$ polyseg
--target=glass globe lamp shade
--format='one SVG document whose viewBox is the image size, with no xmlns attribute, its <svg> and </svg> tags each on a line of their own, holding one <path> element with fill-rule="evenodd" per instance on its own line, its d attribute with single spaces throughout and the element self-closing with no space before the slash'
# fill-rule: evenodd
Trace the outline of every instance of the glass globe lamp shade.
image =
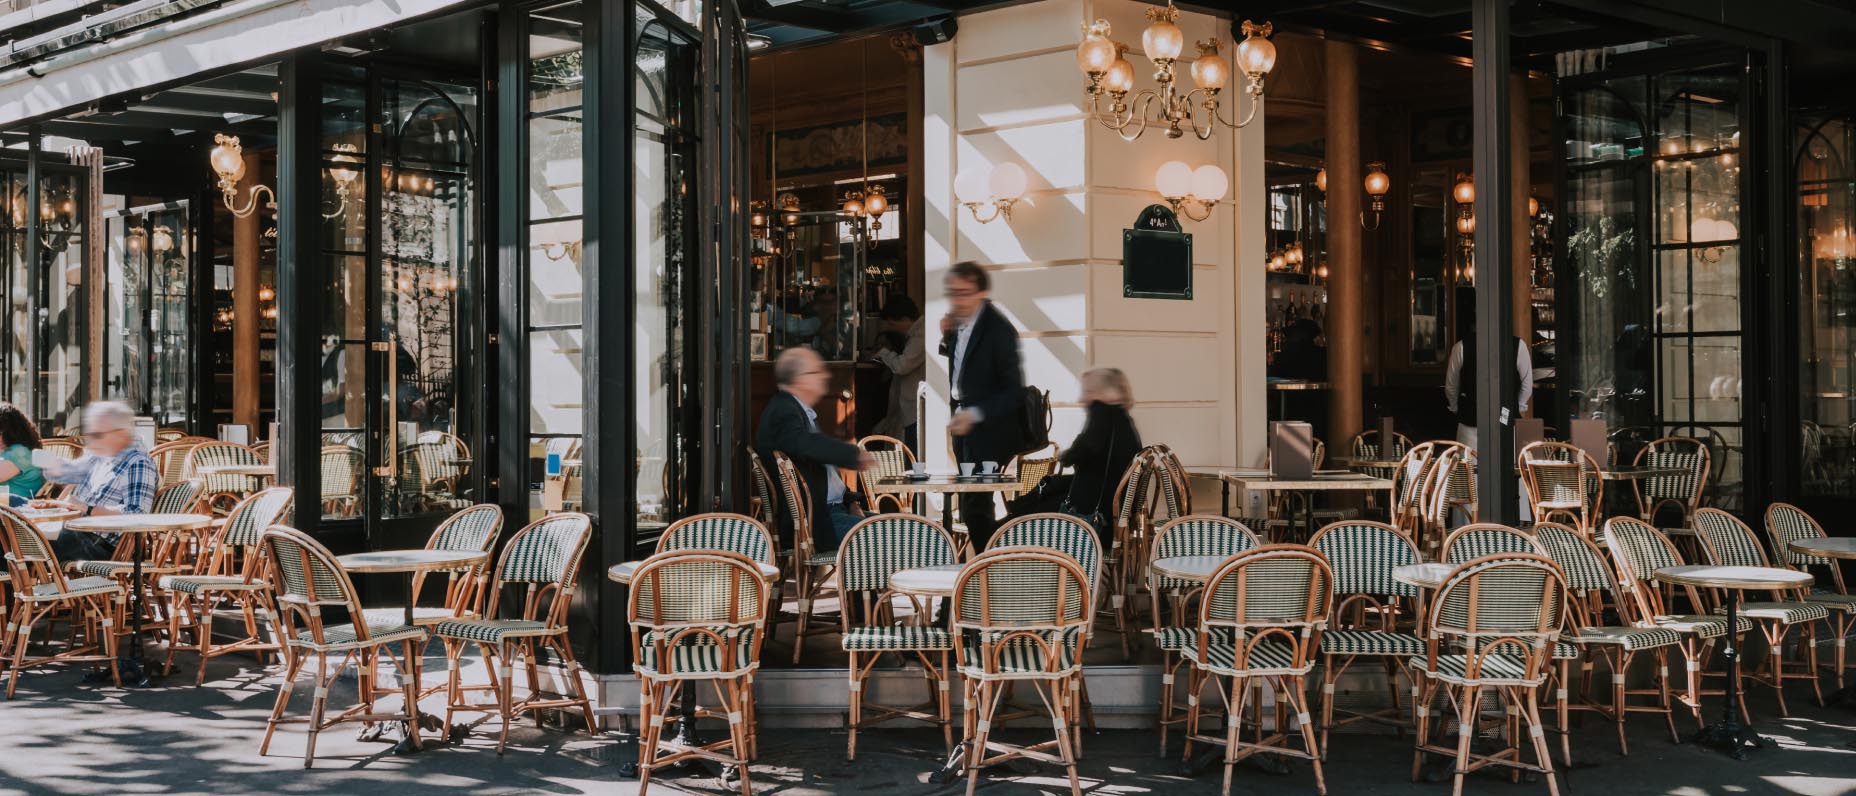
<svg viewBox="0 0 1856 796">
<path fill-rule="evenodd" d="M 1364 189 L 1369 196 L 1376 197 L 1382 197 L 1389 192 L 1390 184 L 1390 179 L 1384 168 L 1384 163 L 1374 162 L 1368 164 L 1368 171 L 1363 180 Z"/>
<path fill-rule="evenodd" d="M 887 196 L 880 186 L 873 186 L 870 192 L 865 198 L 863 204 L 863 212 L 870 216 L 877 217 L 883 215 L 888 209 Z"/>
<path fill-rule="evenodd" d="M 1117 47 L 1108 37 L 1108 23 L 1099 21 L 1096 25 L 1089 27 L 1077 49 L 1076 56 L 1079 69 L 1087 75 L 1095 76 L 1106 72 L 1118 58 Z"/>
<path fill-rule="evenodd" d="M 1201 53 L 1194 61 L 1191 68 L 1192 79 L 1197 87 L 1211 91 L 1221 90 L 1227 83 L 1229 78 L 1229 69 L 1213 42 L 1210 46 L 1202 45 Z"/>
<path fill-rule="evenodd" d="M 1142 35 L 1143 49 L 1147 56 L 1157 64 L 1176 60 L 1182 51 L 1184 44 L 1184 34 L 1177 24 L 1167 19 L 1162 18 L 1154 21 L 1144 31 Z"/>
<path fill-rule="evenodd" d="M 996 200 L 1015 200 L 1021 198 L 1028 188 L 1028 178 L 1022 167 L 1012 162 L 998 163 L 992 170 L 987 182 L 991 197 Z"/>
<path fill-rule="evenodd" d="M 1252 32 L 1237 46 L 1237 60 L 1239 68 L 1253 78 L 1265 76 L 1272 70 L 1276 60 L 1276 48 L 1270 40 Z"/>
<path fill-rule="evenodd" d="M 1193 170 L 1184 162 L 1175 160 L 1163 163 L 1155 173 L 1155 186 L 1160 195 L 1167 198 L 1179 198 L 1191 195 L 1193 176 Z"/>
<path fill-rule="evenodd" d="M 1134 85 L 1134 70 L 1132 64 L 1124 58 L 1118 57 L 1104 75 L 1103 84 L 1106 90 L 1117 93 L 1125 93 L 1132 90 Z"/>
<path fill-rule="evenodd" d="M 174 242 L 171 231 L 167 226 L 157 226 L 152 237 L 151 246 L 154 253 L 159 254 L 164 254 L 174 249 Z"/>
<path fill-rule="evenodd" d="M 954 184 L 955 193 L 959 202 L 970 204 L 976 204 L 988 202 L 991 198 L 988 193 L 988 177 L 975 172 L 964 172 L 957 175 Z"/>
<path fill-rule="evenodd" d="M 848 215 L 857 215 L 862 213 L 864 209 L 864 204 L 860 196 L 854 193 L 847 193 L 843 201 L 841 212 Z"/>
<path fill-rule="evenodd" d="M 1319 191 L 1323 193 L 1327 192 L 1327 173 L 1324 167 L 1317 171 L 1315 178 L 1315 183 Z"/>
<path fill-rule="evenodd" d="M 138 228 L 130 230 L 124 242 L 124 246 L 127 252 L 138 254 L 143 251 L 145 244 L 145 232 Z"/>
<path fill-rule="evenodd" d="M 1217 165 L 1207 164 L 1193 170 L 1191 180 L 1191 195 L 1203 202 L 1214 202 L 1223 198 L 1229 187 L 1228 177 Z"/>
<path fill-rule="evenodd" d="M 1530 196 L 1528 200 L 1528 214 L 1530 218 L 1538 215 L 1540 208 L 1539 201 L 1534 197 Z"/>
<path fill-rule="evenodd" d="M 1459 204 L 1468 204 L 1473 203 L 1475 196 L 1473 181 L 1467 176 L 1461 176 L 1453 189 L 1453 197 L 1455 202 Z"/>
<path fill-rule="evenodd" d="M 236 182 L 245 174 L 245 165 L 237 137 L 230 137 L 227 142 L 215 146 L 209 156 L 209 162 L 215 173 L 221 178 Z"/>
<path fill-rule="evenodd" d="M 1470 235 L 1474 233 L 1475 229 L 1475 219 L 1473 215 L 1463 215 L 1456 219 L 1455 226 L 1458 233 L 1464 235 Z"/>
<path fill-rule="evenodd" d="M 1270 258 L 1269 267 L 1273 270 L 1283 270 L 1286 265 L 1285 255 L 1277 253 Z"/>
</svg>

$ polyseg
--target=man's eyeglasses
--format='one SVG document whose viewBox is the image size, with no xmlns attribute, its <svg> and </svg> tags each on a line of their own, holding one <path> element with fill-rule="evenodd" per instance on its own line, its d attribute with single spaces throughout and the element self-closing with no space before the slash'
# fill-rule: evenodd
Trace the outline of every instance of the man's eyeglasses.
<svg viewBox="0 0 1856 796">
<path fill-rule="evenodd" d="M 967 298 L 978 294 L 978 290 L 962 289 L 948 289 L 944 291 L 944 297 L 949 298 Z"/>
</svg>

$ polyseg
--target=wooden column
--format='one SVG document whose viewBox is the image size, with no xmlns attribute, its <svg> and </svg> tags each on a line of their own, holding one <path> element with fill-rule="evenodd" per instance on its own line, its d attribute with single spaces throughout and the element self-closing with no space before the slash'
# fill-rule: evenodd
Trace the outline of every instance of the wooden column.
<svg viewBox="0 0 1856 796">
<path fill-rule="evenodd" d="M 233 423 L 251 425 L 254 439 L 266 432 L 258 427 L 261 388 L 260 369 L 260 309 L 258 297 L 260 274 L 260 241 L 266 208 L 258 207 L 249 216 L 233 219 Z M 246 196 L 260 178 L 260 159 L 256 153 L 245 153 L 245 176 L 238 187 L 238 196 Z M 200 429 L 202 433 L 213 434 L 214 429 Z"/>
<path fill-rule="evenodd" d="M 104 335 L 107 324 L 105 288 L 108 280 L 104 234 L 88 234 L 83 237 L 81 274 L 84 310 L 82 384 L 81 399 L 87 403 L 105 398 Z M 100 231 L 105 230 L 102 211 L 104 150 L 93 147 L 74 147 L 71 152 L 72 162 L 85 168 L 87 174 L 79 207 L 83 229 Z M 137 323 L 135 318 L 123 318 L 124 324 Z M 134 406 L 138 413 L 142 406 Z"/>
<path fill-rule="evenodd" d="M 1514 334 L 1522 341 L 1532 344 L 1532 279 L 1531 240 L 1532 220 L 1528 213 L 1528 203 L 1531 187 L 1531 159 L 1529 105 L 1526 74 L 1517 72 L 1509 76 L 1509 118 L 1510 163 L 1514 179 L 1511 191 L 1511 212 L 1514 233 L 1511 246 L 1511 270 L 1513 281 Z"/>
<path fill-rule="evenodd" d="M 1328 311 L 1326 322 L 1328 380 L 1332 386 L 1329 407 L 1328 447 L 1336 455 L 1346 452 L 1353 436 L 1362 428 L 1363 338 L 1362 229 L 1358 222 L 1363 197 L 1357 51 L 1351 44 L 1329 40 L 1325 44 L 1326 72 L 1326 165 L 1328 173 L 1328 256 L 1329 260 Z"/>
<path fill-rule="evenodd" d="M 922 154 L 924 143 L 924 71 L 922 67 L 922 47 L 915 41 L 912 33 L 904 32 L 891 35 L 889 45 L 901 54 L 906 65 L 909 150 L 910 154 L 908 170 L 909 199 L 924 196 L 925 159 Z M 927 201 L 921 201 L 912 207 L 904 201 L 902 211 L 907 227 L 906 235 L 908 243 L 903 281 L 904 292 L 913 298 L 919 307 L 924 306 L 926 297 L 925 261 Z"/>
</svg>

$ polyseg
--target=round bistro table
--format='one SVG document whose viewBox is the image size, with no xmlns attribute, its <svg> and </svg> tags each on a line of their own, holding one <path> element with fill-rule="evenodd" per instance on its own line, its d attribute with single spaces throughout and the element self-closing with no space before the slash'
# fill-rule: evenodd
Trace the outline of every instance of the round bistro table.
<svg viewBox="0 0 1856 796">
<path fill-rule="evenodd" d="M 124 681 L 140 688 L 152 684 L 145 666 L 142 639 L 142 618 L 145 611 L 142 585 L 144 560 L 146 553 L 144 539 L 149 534 L 196 530 L 210 526 L 211 518 L 196 514 L 145 514 L 78 517 L 74 511 L 66 513 L 72 517 L 64 522 L 62 532 L 130 535 L 134 541 L 131 547 L 131 651 L 128 660 L 129 675 Z"/>
<path fill-rule="evenodd" d="M 412 584 L 418 573 L 467 569 L 487 559 L 490 553 L 483 551 L 420 549 L 373 551 L 339 556 L 336 561 L 344 570 L 352 574 L 382 574 L 403 573 L 407 576 L 408 594 L 404 610 L 404 624 L 414 626 L 414 604 L 417 595 L 413 593 Z M 407 754 L 421 750 L 412 742 L 417 730 L 404 721 L 398 722 L 404 735 L 394 748 L 395 754 Z M 421 715 L 422 723 L 437 727 L 436 717 Z M 415 682 L 415 690 L 420 686 Z"/>
<path fill-rule="evenodd" d="M 1739 718 L 1740 706 L 1738 652 L 1733 629 L 1737 627 L 1740 592 L 1746 590 L 1775 590 L 1808 587 L 1815 581 L 1812 575 L 1792 570 L 1769 567 L 1689 565 L 1658 569 L 1652 574 L 1655 580 L 1666 583 L 1724 590 L 1727 594 L 1725 618 L 1729 632 L 1725 634 L 1723 654 L 1728 662 L 1726 697 L 1723 720 L 1702 728 L 1694 738 L 1697 743 L 1720 747 L 1737 760 L 1744 760 L 1746 748 L 1764 748 L 1765 741 L 1750 724 L 1741 724 Z"/>
</svg>

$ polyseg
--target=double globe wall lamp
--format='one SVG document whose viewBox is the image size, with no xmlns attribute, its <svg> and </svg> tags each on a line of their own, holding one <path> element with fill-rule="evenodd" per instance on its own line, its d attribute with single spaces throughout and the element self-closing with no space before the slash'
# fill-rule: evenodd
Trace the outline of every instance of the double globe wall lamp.
<svg viewBox="0 0 1856 796">
<path fill-rule="evenodd" d="M 970 172 L 957 175 L 954 186 L 957 200 L 979 224 L 987 224 L 998 218 L 1010 219 L 1012 206 L 1022 198 L 1028 187 L 1028 178 L 1022 167 L 1013 162 L 1003 162 L 994 165 L 986 175 Z M 982 214 L 981 207 L 989 208 L 989 212 Z"/>
<path fill-rule="evenodd" d="M 866 244 L 869 249 L 876 249 L 881 228 L 881 217 L 890 208 L 885 189 L 881 184 L 870 184 L 864 192 L 850 191 L 845 194 L 841 208 L 842 213 L 852 217 L 853 221 L 867 219 L 869 228 Z"/>
<path fill-rule="evenodd" d="M 1185 43 L 1184 33 L 1177 23 L 1178 11 L 1170 2 L 1163 8 L 1147 9 L 1149 24 L 1141 35 L 1143 52 L 1156 68 L 1157 91 L 1145 89 L 1134 94 L 1134 66 L 1124 57 L 1127 47 L 1111 39 L 1109 22 L 1099 19 L 1083 25 L 1083 38 L 1075 52 L 1079 68 L 1090 80 L 1085 88 L 1091 116 L 1129 141 L 1139 138 L 1150 126 L 1164 127 L 1167 138 L 1181 138 L 1188 126 L 1199 140 L 1207 140 L 1220 125 L 1234 130 L 1250 124 L 1263 104 L 1265 78 L 1275 65 L 1276 51 L 1270 40 L 1272 25 L 1244 21 L 1237 31 L 1243 37 L 1236 49 L 1237 66 L 1246 76 L 1245 93 L 1252 97 L 1250 111 L 1239 121 L 1226 120 L 1218 97 L 1230 79 L 1232 69 L 1219 52 L 1220 42 L 1215 38 L 1197 43 L 1199 54 L 1189 65 L 1194 88 L 1181 92 L 1175 70 Z"/>
<path fill-rule="evenodd" d="M 1163 163 L 1157 170 L 1155 176 L 1156 189 L 1177 215 L 1183 215 L 1194 221 L 1203 221 L 1210 217 L 1212 209 L 1225 195 L 1229 187 L 1228 177 L 1217 165 L 1207 164 L 1194 169 L 1183 162 L 1174 160 Z"/>
<path fill-rule="evenodd" d="M 1390 178 L 1387 172 L 1385 163 L 1380 161 L 1371 161 L 1366 164 L 1366 173 L 1363 179 L 1363 185 L 1368 200 L 1366 209 L 1361 211 L 1359 218 L 1360 225 L 1368 231 L 1376 231 L 1380 226 L 1386 206 L 1385 198 L 1390 189 Z M 1327 190 L 1327 174 L 1324 167 L 1316 172 L 1315 180 L 1318 190 L 1325 194 Z M 1367 217 L 1370 212 L 1370 223 Z"/>
<path fill-rule="evenodd" d="M 217 177 L 217 182 L 226 208 L 238 218 L 250 217 L 257 209 L 260 195 L 267 197 L 263 207 L 269 210 L 276 210 L 276 195 L 270 187 L 261 183 L 251 187 L 243 204 L 238 203 L 238 183 L 245 176 L 246 168 L 239 136 L 222 134 L 215 134 L 215 146 L 209 156 L 209 162 Z M 331 148 L 338 153 L 333 159 L 335 164 L 328 167 L 339 204 L 334 211 L 322 214 L 325 219 L 336 218 L 345 212 L 354 186 L 360 177 L 358 149 L 351 144 L 337 143 Z"/>
</svg>

